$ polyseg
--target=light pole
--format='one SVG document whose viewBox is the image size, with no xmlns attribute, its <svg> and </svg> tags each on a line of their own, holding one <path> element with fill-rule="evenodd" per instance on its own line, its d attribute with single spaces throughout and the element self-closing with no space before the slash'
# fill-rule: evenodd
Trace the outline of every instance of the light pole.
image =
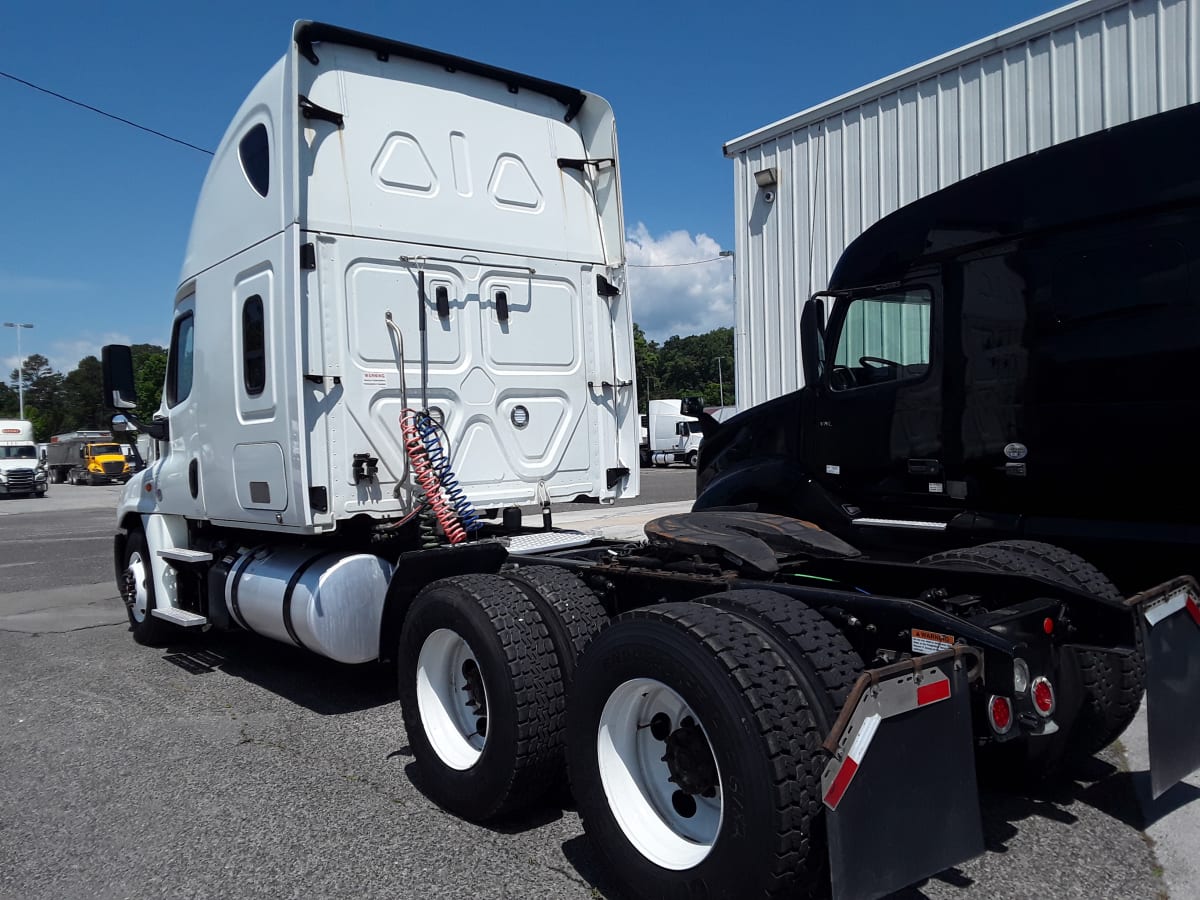
<svg viewBox="0 0 1200 900">
<path fill-rule="evenodd" d="M 732 284 L 735 306 L 735 366 L 737 353 L 736 340 L 736 331 L 737 283 L 736 274 L 737 270 L 735 250 L 719 250 L 719 257 L 730 259 L 732 268 Z M 723 396 L 723 378 L 721 384 L 721 406 L 724 407 Z M 721 357 L 718 357 L 719 379 L 721 371 L 720 361 Z"/>
<path fill-rule="evenodd" d="M 722 360 L 726 357 L 720 356 L 715 358 L 718 365 L 719 384 L 720 396 L 720 406 L 724 408 L 723 389 L 723 381 Z"/>
<path fill-rule="evenodd" d="M 23 367 L 24 359 L 21 352 L 21 329 L 32 329 L 35 325 L 27 323 L 23 323 L 3 322 L 4 327 L 11 327 L 17 329 L 18 369 L 19 411 L 19 419 L 24 419 L 23 404 Z"/>
</svg>

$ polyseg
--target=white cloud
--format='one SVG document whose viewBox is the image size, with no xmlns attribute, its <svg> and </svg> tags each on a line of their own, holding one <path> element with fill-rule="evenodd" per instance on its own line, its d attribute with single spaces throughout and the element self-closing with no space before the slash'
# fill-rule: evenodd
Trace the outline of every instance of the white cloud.
<svg viewBox="0 0 1200 900">
<path fill-rule="evenodd" d="M 127 334 L 115 332 L 89 333 L 66 339 L 51 340 L 48 346 L 43 346 L 31 337 L 37 333 L 33 330 L 24 336 L 22 350 L 23 355 L 27 357 L 36 353 L 46 356 L 52 369 L 67 374 L 74 369 L 83 358 L 90 355 L 100 358 L 101 346 L 107 344 L 129 344 L 134 343 Z M 8 375 L 19 365 L 19 358 L 14 352 L 0 357 L 0 377 L 7 383 Z"/>
<path fill-rule="evenodd" d="M 734 323 L 733 276 L 732 260 L 718 257 L 721 246 L 706 234 L 693 235 L 681 229 L 655 238 L 641 222 L 626 235 L 626 251 L 634 320 L 643 328 L 649 338 L 661 342 L 675 334 L 683 336 L 706 332 L 718 327 L 732 327 Z"/>
<path fill-rule="evenodd" d="M 89 333 L 69 339 L 51 341 L 49 348 L 39 351 L 48 357 L 52 368 L 65 374 L 74 369 L 81 359 L 90 355 L 99 358 L 102 346 L 109 344 L 129 344 L 133 342 L 127 334 L 115 332 L 106 332 L 102 334 Z"/>
</svg>

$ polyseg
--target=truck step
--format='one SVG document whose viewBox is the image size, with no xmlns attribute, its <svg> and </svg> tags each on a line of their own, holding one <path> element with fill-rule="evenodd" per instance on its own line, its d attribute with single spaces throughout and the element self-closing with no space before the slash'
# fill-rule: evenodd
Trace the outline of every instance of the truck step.
<svg viewBox="0 0 1200 900">
<path fill-rule="evenodd" d="M 184 628 L 200 627 L 208 624 L 207 617 L 184 610 L 173 608 L 156 608 L 152 610 L 152 615 Z"/>
<path fill-rule="evenodd" d="M 175 562 L 192 563 L 209 562 L 214 558 L 210 552 L 194 550 L 185 548 L 167 548 L 158 550 L 157 554 L 160 558 Z"/>
<path fill-rule="evenodd" d="M 512 555 L 525 555 L 552 549 L 562 549 L 586 545 L 594 539 L 593 535 L 575 531 L 563 531 L 561 532 L 544 532 L 516 535 L 508 540 L 508 552 Z"/>
<path fill-rule="evenodd" d="M 867 526 L 936 531 L 944 531 L 947 527 L 946 523 L 931 521 L 909 520 L 861 517 L 852 520 L 852 524 L 856 526 Z"/>
</svg>

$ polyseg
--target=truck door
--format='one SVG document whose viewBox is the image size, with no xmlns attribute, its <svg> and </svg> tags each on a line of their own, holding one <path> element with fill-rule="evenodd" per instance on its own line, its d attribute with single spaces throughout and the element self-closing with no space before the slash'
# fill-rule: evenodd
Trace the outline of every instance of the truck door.
<svg viewBox="0 0 1200 900">
<path fill-rule="evenodd" d="M 199 437 L 199 400 L 195 373 L 198 364 L 195 331 L 196 306 L 194 294 L 177 303 L 172 331 L 164 393 L 170 424 L 169 447 L 158 473 L 156 487 L 161 496 L 157 509 L 164 513 L 199 517 L 204 511 L 201 463 L 202 443 Z"/>
<path fill-rule="evenodd" d="M 944 491 L 942 429 L 941 362 L 934 350 L 939 317 L 935 313 L 935 289 L 926 285 L 913 285 L 839 301 L 830 320 L 826 348 L 827 366 L 816 394 L 808 455 L 814 476 L 848 502 L 859 506 L 869 516 L 872 500 L 898 500 L 918 506 Z"/>
</svg>

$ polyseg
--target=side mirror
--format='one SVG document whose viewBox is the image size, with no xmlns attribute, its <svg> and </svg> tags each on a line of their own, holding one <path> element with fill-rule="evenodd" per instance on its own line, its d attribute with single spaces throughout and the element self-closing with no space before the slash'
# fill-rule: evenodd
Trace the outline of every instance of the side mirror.
<svg viewBox="0 0 1200 900">
<path fill-rule="evenodd" d="M 137 399 L 131 349 L 124 345 L 107 345 L 102 348 L 103 399 L 106 407 L 119 410 L 134 409 L 137 405 Z"/>
<path fill-rule="evenodd" d="M 684 436 L 688 434 L 687 423 L 683 422 L 676 422 L 676 432 L 677 436 Z"/>
<path fill-rule="evenodd" d="M 111 430 L 115 432 L 127 432 L 136 430 L 129 422 L 127 418 L 123 415 L 118 414 L 112 417 L 111 424 Z"/>
<path fill-rule="evenodd" d="M 699 418 L 703 413 L 703 400 L 699 397 L 689 397 L 682 399 L 680 413 L 683 415 Z"/>
<path fill-rule="evenodd" d="M 815 387 L 819 385 L 825 369 L 825 346 L 826 338 L 824 297 L 829 295 L 815 294 L 804 305 L 801 317 L 800 335 L 801 341 L 801 360 L 805 384 Z"/>
</svg>

